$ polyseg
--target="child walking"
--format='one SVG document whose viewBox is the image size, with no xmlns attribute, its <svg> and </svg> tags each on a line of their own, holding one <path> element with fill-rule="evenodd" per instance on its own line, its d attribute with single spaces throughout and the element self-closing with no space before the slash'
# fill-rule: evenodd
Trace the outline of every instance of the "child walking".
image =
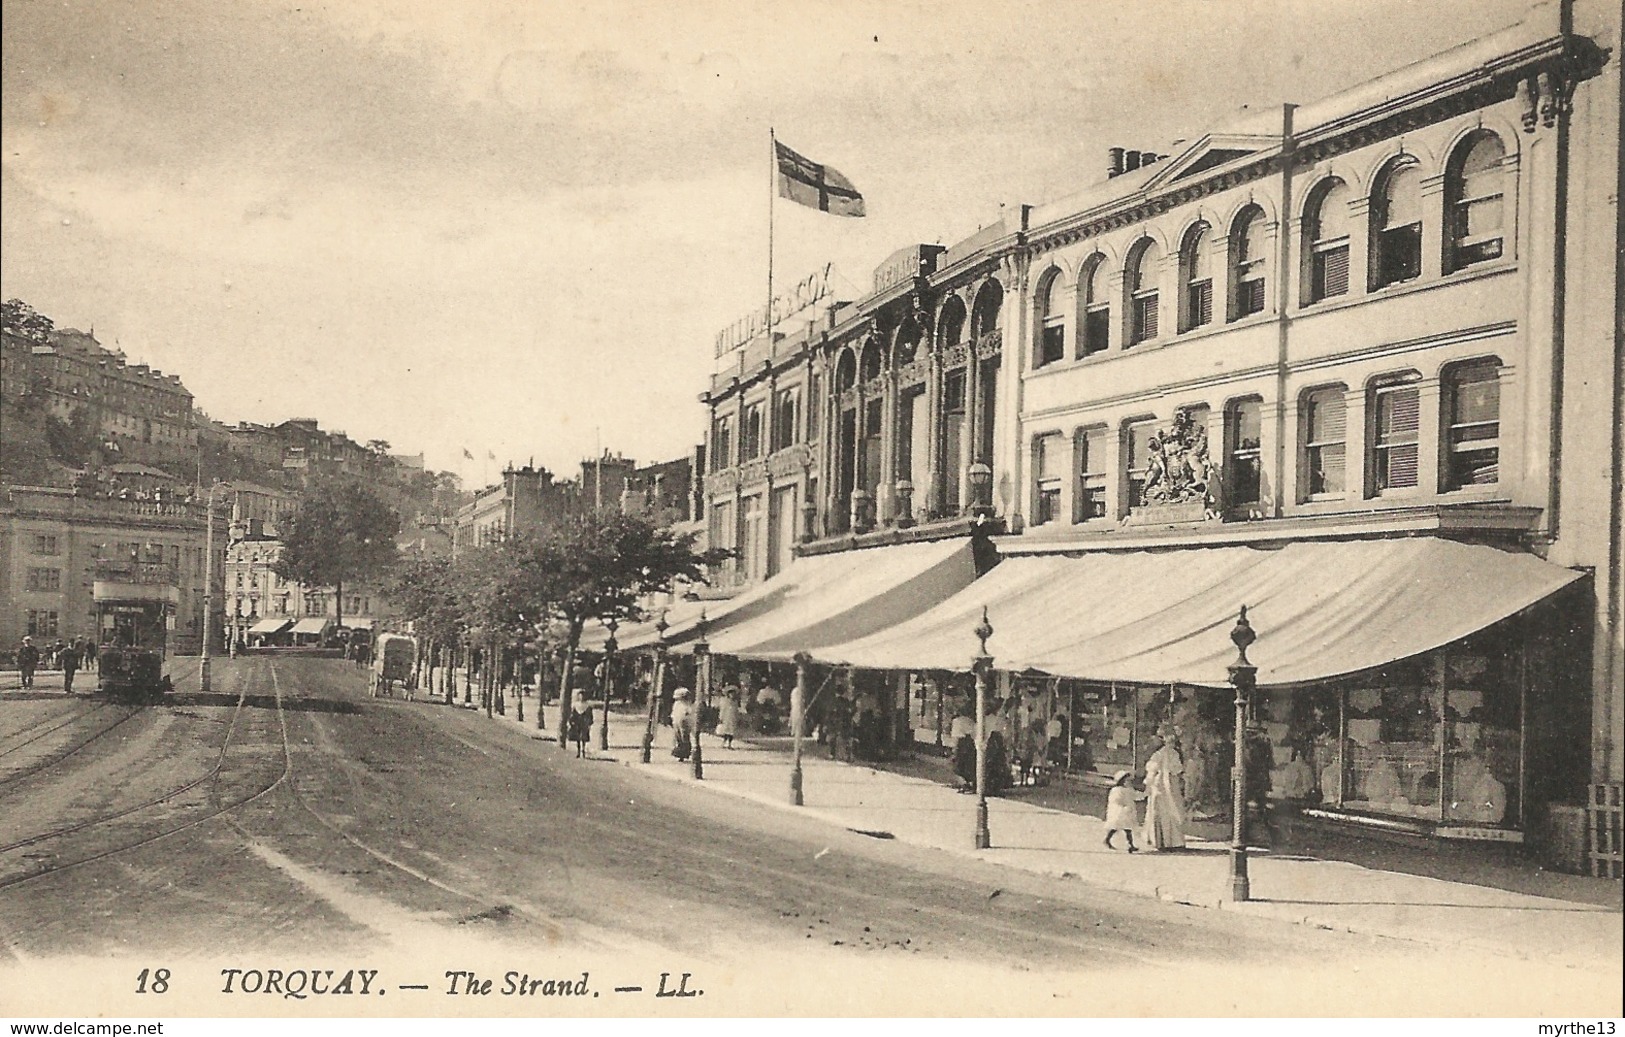
<svg viewBox="0 0 1625 1037">
<path fill-rule="evenodd" d="M 1133 772 L 1120 770 L 1113 775 L 1113 785 L 1109 792 L 1105 819 L 1106 831 L 1104 842 L 1107 847 L 1116 850 L 1112 839 L 1119 830 L 1125 835 L 1128 853 L 1137 853 L 1133 833 L 1139 826 L 1138 812 L 1135 803 L 1135 793 L 1129 782 Z"/>
</svg>

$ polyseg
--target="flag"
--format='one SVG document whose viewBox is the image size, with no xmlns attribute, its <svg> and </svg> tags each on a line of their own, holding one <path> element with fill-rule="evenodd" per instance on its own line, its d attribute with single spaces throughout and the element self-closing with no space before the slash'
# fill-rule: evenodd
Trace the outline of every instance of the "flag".
<svg viewBox="0 0 1625 1037">
<path fill-rule="evenodd" d="M 832 167 L 814 162 L 774 140 L 779 196 L 811 208 L 841 216 L 862 217 L 866 214 L 863 197 L 846 177 Z"/>
<path fill-rule="evenodd" d="M 472 460 L 474 459 L 474 455 L 465 447 L 462 451 L 463 456 L 465 459 Z"/>
</svg>

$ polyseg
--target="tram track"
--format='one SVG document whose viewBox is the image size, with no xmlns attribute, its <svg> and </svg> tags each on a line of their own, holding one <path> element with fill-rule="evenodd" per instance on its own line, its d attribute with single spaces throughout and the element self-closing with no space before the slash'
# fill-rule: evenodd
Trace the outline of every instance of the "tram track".
<svg viewBox="0 0 1625 1037">
<path fill-rule="evenodd" d="M 246 794 L 222 802 L 218 786 L 212 793 L 213 804 L 199 815 L 128 842 L 62 862 L 54 862 L 18 874 L 0 875 L 0 890 L 123 854 L 195 828 L 225 814 L 261 799 L 285 782 L 292 774 L 292 758 L 281 691 L 272 668 L 282 766 L 275 778 Z M 179 787 L 120 810 L 68 825 L 60 825 L 46 831 L 0 846 L 0 855 L 62 839 L 131 817 L 139 812 L 160 806 L 219 777 L 225 768 L 247 699 L 246 688 L 240 688 L 237 702 L 214 764 L 200 777 Z"/>
<path fill-rule="evenodd" d="M 140 707 L 127 708 L 112 723 L 98 729 L 88 737 L 33 764 L 0 776 L 0 789 L 5 789 L 59 765 L 99 740 L 134 717 L 142 711 Z M 0 760 L 56 732 L 97 714 L 103 710 L 115 708 L 112 703 L 103 702 L 51 726 L 27 739 L 0 751 Z"/>
</svg>

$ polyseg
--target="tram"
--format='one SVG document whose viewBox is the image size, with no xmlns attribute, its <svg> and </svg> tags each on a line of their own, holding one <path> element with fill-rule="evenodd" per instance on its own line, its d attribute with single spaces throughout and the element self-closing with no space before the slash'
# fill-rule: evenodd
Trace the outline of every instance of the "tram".
<svg viewBox="0 0 1625 1037">
<path fill-rule="evenodd" d="M 97 656 L 99 692 L 110 697 L 130 701 L 156 701 L 173 690 L 168 649 L 169 636 L 174 628 L 179 594 L 173 569 L 161 563 L 117 562 L 97 562 L 93 590 L 99 642 Z"/>
</svg>

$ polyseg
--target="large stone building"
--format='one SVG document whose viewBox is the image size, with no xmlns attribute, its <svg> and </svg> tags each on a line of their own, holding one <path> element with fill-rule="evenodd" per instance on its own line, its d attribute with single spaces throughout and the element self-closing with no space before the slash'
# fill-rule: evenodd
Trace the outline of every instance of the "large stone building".
<svg viewBox="0 0 1625 1037">
<path fill-rule="evenodd" d="M 195 459 L 196 437 L 193 427 L 193 399 L 176 374 L 167 375 L 145 364 L 131 363 L 121 350 L 105 348 L 92 334 L 72 329 L 56 329 L 31 337 L 9 327 L 0 333 L 0 355 L 3 359 L 5 391 L 8 398 L 24 392 L 43 394 L 47 412 L 64 421 L 79 419 L 98 434 L 103 460 L 173 465 Z"/>
<path fill-rule="evenodd" d="M 96 636 L 92 588 L 96 560 L 124 560 L 166 565 L 175 572 L 180 594 L 171 650 L 188 654 L 200 651 L 203 628 L 206 504 L 131 500 L 50 488 L 8 487 L 0 490 L 0 645 L 11 651 L 25 634 L 38 640 Z M 213 576 L 216 585 L 213 630 L 219 644 L 223 600 L 220 596 L 228 527 L 225 509 L 218 509 L 215 523 Z"/>
<path fill-rule="evenodd" d="M 1012 724 L 1063 713 L 1080 769 L 1142 765 L 1156 733 L 1180 732 L 1207 798 L 1220 799 L 1228 631 L 1238 605 L 1253 604 L 1263 693 L 1253 713 L 1275 744 L 1277 791 L 1329 820 L 1456 839 L 1573 839 L 1589 785 L 1621 782 L 1625 683 L 1624 352 L 1620 324 L 1620 15 L 1618 3 L 1584 1 L 1535 7 L 1523 22 L 1323 101 L 1275 108 L 1169 148 L 1111 149 L 1100 181 L 1054 203 L 1009 208 L 1000 221 L 945 249 L 911 245 L 883 263 L 866 298 L 825 308 L 812 324 L 746 343 L 711 380 L 706 497 L 713 542 L 740 555 L 723 579 L 749 583 L 784 571 L 791 557 L 990 532 L 1002 562 L 967 589 L 884 634 L 813 653 L 880 674 L 873 689 L 916 737 L 941 738 L 944 690 L 921 674 L 965 665 L 980 605 L 990 601 Z"/>
</svg>

